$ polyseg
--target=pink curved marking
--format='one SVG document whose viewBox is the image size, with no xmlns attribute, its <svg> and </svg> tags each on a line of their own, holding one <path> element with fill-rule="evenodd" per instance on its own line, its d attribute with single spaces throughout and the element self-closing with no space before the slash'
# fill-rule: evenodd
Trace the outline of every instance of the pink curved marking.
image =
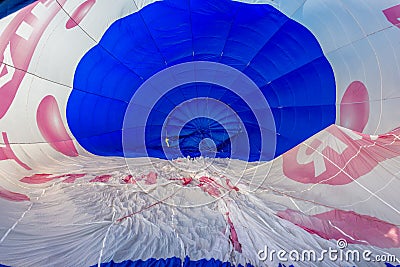
<svg viewBox="0 0 400 267">
<path fill-rule="evenodd" d="M 5 144 L 7 146 L 3 147 L 0 147 L 0 161 L 3 160 L 13 160 L 22 167 L 27 170 L 31 170 L 31 168 L 20 160 L 15 154 L 12 149 L 9 142 L 6 132 L 2 132 L 2 136 Z"/>
<path fill-rule="evenodd" d="M 182 179 L 183 185 L 185 186 L 191 183 L 193 180 L 191 177 L 185 178 L 187 177 L 183 178 Z"/>
<path fill-rule="evenodd" d="M 69 177 L 61 182 L 66 183 L 73 183 L 78 179 L 83 177 L 87 175 L 85 174 L 68 174 L 67 177 Z"/>
<path fill-rule="evenodd" d="M 199 178 L 200 183 L 203 184 L 208 184 L 218 187 L 223 187 L 222 185 L 218 183 L 213 179 L 209 177 L 203 176 Z"/>
<path fill-rule="evenodd" d="M 34 174 L 34 175 L 22 178 L 20 181 L 24 183 L 31 184 L 41 184 L 49 182 L 55 179 L 49 179 L 48 177 L 52 175 L 50 174 Z"/>
<path fill-rule="evenodd" d="M 370 109 L 369 102 L 369 98 L 368 91 L 366 87 L 362 82 L 358 81 L 353 81 L 348 87 L 342 98 L 340 106 L 340 125 L 347 128 L 360 132 L 363 131 L 368 122 Z"/>
<path fill-rule="evenodd" d="M 226 179 L 226 183 L 229 189 L 237 191 L 239 191 L 239 188 L 231 184 L 231 183 L 230 179 Z"/>
<path fill-rule="evenodd" d="M 96 182 L 107 183 L 110 179 L 111 177 L 112 179 L 112 175 L 102 175 L 98 176 L 89 181 L 90 182 Z"/>
<path fill-rule="evenodd" d="M 216 197 L 220 197 L 221 195 L 221 193 L 219 189 L 207 184 L 202 184 L 198 186 L 205 192 L 212 196 Z"/>
<path fill-rule="evenodd" d="M 146 175 L 143 175 L 139 178 L 135 179 L 138 181 L 140 181 L 144 179 L 145 180 L 145 184 L 150 185 L 155 184 L 157 181 L 158 174 L 154 172 L 150 172 Z"/>
<path fill-rule="evenodd" d="M 132 178 L 134 177 L 131 175 L 127 175 L 129 176 L 126 176 L 123 180 L 124 183 L 129 184 L 136 184 L 136 180 Z"/>
<path fill-rule="evenodd" d="M 231 220 L 229 216 L 229 214 L 227 214 L 227 220 L 230 230 L 230 234 L 229 238 L 234 248 L 237 252 L 242 253 L 242 246 L 238 239 L 238 236 L 235 228 L 232 221 Z"/>
<path fill-rule="evenodd" d="M 400 128 L 387 134 L 379 136 L 376 140 L 372 140 L 369 135 L 353 132 L 351 136 L 333 124 L 322 133 L 323 140 L 319 140 L 319 134 L 313 137 L 306 143 L 311 143 L 312 150 L 302 144 L 297 146 L 283 155 L 283 162 L 282 166 L 284 175 L 288 178 L 304 184 L 316 184 L 343 185 L 351 183 L 362 176 L 370 172 L 381 162 L 396 157 L 400 155 L 400 141 L 397 137 L 400 133 Z M 300 158 L 304 162 L 299 162 Z"/>
<path fill-rule="evenodd" d="M 185 177 L 183 178 L 171 178 L 168 180 L 177 181 L 182 181 L 182 184 L 185 186 L 189 184 L 193 181 L 193 178 L 189 177 Z"/>
<path fill-rule="evenodd" d="M 26 201 L 30 201 L 30 198 L 27 196 L 23 194 L 18 193 L 10 191 L 0 186 L 0 198 L 1 198 L 12 201 L 19 202 Z"/>
<path fill-rule="evenodd" d="M 389 8 L 382 11 L 386 17 L 389 22 L 398 27 L 400 27 L 400 4 Z"/>
<path fill-rule="evenodd" d="M 74 157 L 78 156 L 78 153 L 75 147 L 73 142 L 69 136 L 64 126 L 56 99 L 52 96 L 48 95 L 43 99 L 39 105 L 37 112 L 37 124 L 40 131 L 45 140 L 57 151 L 67 156 Z"/>
<path fill-rule="evenodd" d="M 322 145 L 322 144 L 321 140 L 318 139 L 314 139 L 309 146 L 308 148 L 307 146 L 306 152 L 305 150 L 306 155 L 312 155 L 318 147 Z"/>
<path fill-rule="evenodd" d="M 22 178 L 20 181 L 24 183 L 31 184 L 42 184 L 53 181 L 53 180 L 63 178 L 68 178 L 63 181 L 63 182 L 68 183 L 73 183 L 77 179 L 85 176 L 87 174 L 65 174 L 57 176 L 52 177 L 51 178 L 52 174 L 34 174 L 34 175 Z"/>
<path fill-rule="evenodd" d="M 73 28 L 79 24 L 84 18 L 96 2 L 96 0 L 88 0 L 84 2 L 76 8 L 67 22 L 65 26 L 67 30 Z"/>
<path fill-rule="evenodd" d="M 0 60 L 10 65 L 1 64 L 0 77 L 0 119 L 4 117 L 11 105 L 29 66 L 38 43 L 46 28 L 60 10 L 67 0 L 42 0 L 32 3 L 24 8 L 15 16 L 2 33 L 0 37 Z M 23 30 L 18 30 L 22 27 Z M 15 67 L 21 70 L 14 69 Z"/>
<path fill-rule="evenodd" d="M 217 183 L 214 179 L 204 176 L 200 178 L 199 181 L 200 182 L 198 186 L 205 192 L 212 196 L 216 197 L 220 197 L 221 195 L 221 191 L 217 188 L 223 188 L 223 186 Z"/>
<path fill-rule="evenodd" d="M 310 216 L 303 214 L 300 212 L 289 209 L 278 212 L 278 216 L 297 225 L 310 233 L 315 234 L 327 240 L 333 239 L 335 240 L 344 239 L 351 244 L 358 244 L 371 245 L 383 248 L 396 248 L 400 247 L 400 229 L 395 225 L 367 215 L 361 215 L 351 211 L 333 210 L 323 213 Z"/>
</svg>

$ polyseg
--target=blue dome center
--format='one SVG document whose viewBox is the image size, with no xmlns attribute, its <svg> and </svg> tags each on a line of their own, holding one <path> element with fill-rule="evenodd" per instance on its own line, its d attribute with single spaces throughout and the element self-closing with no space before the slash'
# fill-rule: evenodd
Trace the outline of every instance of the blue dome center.
<svg viewBox="0 0 400 267">
<path fill-rule="evenodd" d="M 218 150 L 215 157 L 232 157 L 254 161 L 267 158 L 261 157 L 262 149 L 260 140 L 267 137 L 261 134 L 263 128 L 256 119 L 252 105 L 228 88 L 222 88 L 214 84 L 202 84 L 197 80 L 159 96 L 159 101 L 152 103 L 149 118 L 144 128 L 147 149 L 146 155 L 124 151 L 122 140 L 124 120 L 129 103 L 140 86 L 151 77 L 167 68 L 185 62 L 208 61 L 230 66 L 244 74 L 256 84 L 268 104 L 274 120 L 274 129 L 270 129 L 276 139 L 276 149 L 271 158 L 278 156 L 336 121 L 336 89 L 333 71 L 317 40 L 310 31 L 299 23 L 289 18 L 269 4 L 249 4 L 227 0 L 165 0 L 155 2 L 132 14 L 116 21 L 107 30 L 98 44 L 85 54 L 75 72 L 74 87 L 68 101 L 67 116 L 69 126 L 77 141 L 89 152 L 104 156 L 144 156 L 168 158 L 165 152 L 165 137 L 162 128 L 172 109 L 184 101 L 201 97 L 213 98 L 224 103 L 235 111 L 248 135 L 249 145 L 249 157 L 225 152 L 220 145 L 228 131 L 225 124 L 210 116 L 208 123 L 222 125 L 207 138 L 212 139 Z M 197 156 L 200 151 L 192 149 L 200 138 L 199 131 L 189 131 L 189 125 L 179 134 L 180 150 L 184 155 Z M 226 140 L 226 145 L 233 140 Z M 155 91 L 148 93 L 159 94 Z"/>
</svg>

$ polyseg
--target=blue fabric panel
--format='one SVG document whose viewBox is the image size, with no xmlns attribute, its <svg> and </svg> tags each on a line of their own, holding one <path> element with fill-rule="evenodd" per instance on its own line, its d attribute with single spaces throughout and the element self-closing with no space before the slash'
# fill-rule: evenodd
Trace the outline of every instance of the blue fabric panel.
<svg viewBox="0 0 400 267">
<path fill-rule="evenodd" d="M 122 63 L 107 51 L 103 48 L 99 46 L 96 46 L 87 52 L 76 69 L 76 73 L 80 73 L 85 75 L 85 77 L 78 79 L 74 79 L 74 90 L 77 90 L 102 96 L 127 102 L 128 103 L 134 92 L 142 83 L 143 79 Z"/>
<path fill-rule="evenodd" d="M 255 123 L 256 119 L 250 107 L 238 95 L 227 89 L 216 85 L 212 85 L 204 83 L 193 83 L 178 87 L 170 91 L 154 105 L 147 121 L 146 134 L 146 144 L 149 156 L 153 157 L 166 158 L 165 154 L 156 150 L 162 151 L 161 136 L 162 127 L 169 113 L 183 102 L 194 98 L 205 97 L 212 98 L 227 104 L 230 108 L 237 112 L 238 116 L 244 124 L 251 140 L 250 155 L 250 159 L 254 161 L 260 158 L 261 136 L 260 130 L 257 124 Z M 218 149 L 221 153 L 216 154 L 219 157 L 228 157 L 230 149 L 230 142 L 226 142 L 224 133 L 226 132 L 222 124 L 213 124 L 210 120 L 208 125 L 205 120 L 201 127 L 210 129 L 210 133 Z M 192 153 L 194 147 L 198 142 L 199 134 L 194 132 L 184 137 L 181 145 L 184 155 L 193 157 L 198 156 L 198 150 Z M 193 144 L 188 140 L 193 139 Z"/>
<path fill-rule="evenodd" d="M 181 139 L 179 140 L 179 144 L 182 149 L 184 157 L 185 156 L 197 157 L 201 156 L 199 145 L 202 140 L 206 138 L 212 139 L 216 144 L 217 152 L 215 157 L 229 158 L 230 156 L 231 145 L 229 136 L 225 129 L 216 121 L 208 118 L 196 118 L 185 124 L 181 132 Z M 202 131 L 198 131 L 198 129 L 205 129 Z"/>
<path fill-rule="evenodd" d="M 81 60 L 75 72 L 73 91 L 68 102 L 67 111 L 68 123 L 73 134 L 84 148 L 93 154 L 123 156 L 121 130 L 127 105 L 140 85 L 157 72 L 179 63 L 200 60 L 217 62 L 233 67 L 247 75 L 260 89 L 271 107 L 275 119 L 277 144 L 275 156 L 278 156 L 334 122 L 336 115 L 336 88 L 334 74 L 330 65 L 323 53 L 317 40 L 310 31 L 300 24 L 290 19 L 269 4 L 249 4 L 226 0 L 165 0 L 150 4 L 139 11 L 118 20 L 107 29 L 99 44 L 91 49 Z M 260 130 L 252 111 L 227 89 L 220 90 L 214 85 L 200 86 L 195 81 L 176 93 L 169 93 L 161 97 L 160 103 L 152 107 L 152 115 L 146 126 L 146 138 L 147 150 L 151 156 L 163 157 L 160 141 L 161 125 L 173 107 L 184 101 L 201 97 L 208 97 L 220 100 L 234 109 L 243 121 L 250 134 L 251 161 L 258 160 L 257 151 L 261 143 Z M 213 135 L 216 141 L 224 139 Z M 193 139 L 197 138 L 197 133 L 193 133 Z M 181 147 L 182 152 L 190 148 Z M 134 151 L 128 155 L 135 155 Z"/>
<path fill-rule="evenodd" d="M 67 119 L 71 128 L 79 128 L 79 132 L 75 133 L 75 137 L 79 140 L 80 144 L 89 151 L 96 151 L 96 155 L 107 156 L 123 156 L 122 143 L 114 141 L 121 139 L 121 127 L 127 105 L 127 103 L 119 100 L 91 94 L 77 90 L 73 90 L 69 98 L 67 113 Z M 84 106 L 85 108 L 83 113 L 80 107 Z M 100 147 L 95 144 L 102 144 Z"/>
<path fill-rule="evenodd" d="M 7 16 L 32 3 L 36 1 L 34 0 L 4 0 L 0 2 L 0 18 L 6 17 Z"/>
</svg>

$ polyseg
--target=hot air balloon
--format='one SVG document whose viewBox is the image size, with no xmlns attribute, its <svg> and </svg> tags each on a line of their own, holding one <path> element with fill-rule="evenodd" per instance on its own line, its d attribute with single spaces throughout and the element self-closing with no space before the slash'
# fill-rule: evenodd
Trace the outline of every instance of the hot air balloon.
<svg viewBox="0 0 400 267">
<path fill-rule="evenodd" d="M 0 266 L 395 266 L 400 264 L 400 108 L 400 74 L 400 2 L 396 0 L 364 1 L 284 0 L 67 0 L 13 1 L 7 0 L 0 3 L 0 209 Z"/>
</svg>

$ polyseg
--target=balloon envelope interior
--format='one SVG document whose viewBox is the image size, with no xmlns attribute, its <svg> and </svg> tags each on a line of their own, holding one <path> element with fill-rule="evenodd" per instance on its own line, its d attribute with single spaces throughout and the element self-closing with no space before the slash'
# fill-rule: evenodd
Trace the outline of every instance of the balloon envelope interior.
<svg viewBox="0 0 400 267">
<path fill-rule="evenodd" d="M 16 266 L 276 266 L 289 263 L 295 266 L 339 266 L 375 266 L 379 262 L 389 267 L 400 263 L 400 199 L 397 193 L 400 169 L 400 102 L 399 77 L 400 4 L 398 0 L 364 1 L 284 0 L 114 0 L 65 0 L 13 1 L 7 0 L 0 3 L 0 158 L 0 265 Z M 334 259 L 324 256 L 323 251 L 330 249 L 349 250 L 360 257 Z M 305 251 L 315 253 L 315 257 L 301 258 Z M 285 251 L 279 258 L 268 251 Z"/>
</svg>

